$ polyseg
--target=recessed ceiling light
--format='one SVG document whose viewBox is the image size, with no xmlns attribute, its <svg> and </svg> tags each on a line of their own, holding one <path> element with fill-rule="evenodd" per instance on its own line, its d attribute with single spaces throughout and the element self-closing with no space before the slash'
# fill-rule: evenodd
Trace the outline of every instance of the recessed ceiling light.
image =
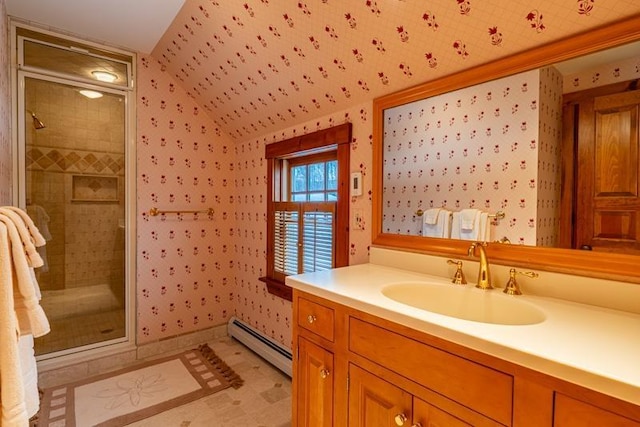
<svg viewBox="0 0 640 427">
<path fill-rule="evenodd" d="M 83 90 L 85 89 L 81 90 L 80 89 L 79 93 L 86 97 L 93 99 L 102 97 L 104 95 L 100 92 L 89 90 Z"/>
<path fill-rule="evenodd" d="M 116 81 L 118 77 L 114 74 L 109 72 L 103 71 L 92 71 L 92 74 L 97 80 L 105 82 L 112 83 Z"/>
</svg>

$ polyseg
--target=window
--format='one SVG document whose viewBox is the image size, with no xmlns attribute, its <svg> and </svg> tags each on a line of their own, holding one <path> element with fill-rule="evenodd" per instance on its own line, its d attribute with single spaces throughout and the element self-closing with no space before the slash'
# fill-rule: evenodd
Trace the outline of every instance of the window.
<svg viewBox="0 0 640 427">
<path fill-rule="evenodd" d="M 285 276 L 323 270 L 348 265 L 348 206 L 349 143 L 351 139 L 351 124 L 346 124 L 318 132 L 268 145 L 265 150 L 268 162 L 267 261 L 267 276 L 262 278 L 270 292 L 291 301 L 291 290 L 284 285 Z"/>
</svg>

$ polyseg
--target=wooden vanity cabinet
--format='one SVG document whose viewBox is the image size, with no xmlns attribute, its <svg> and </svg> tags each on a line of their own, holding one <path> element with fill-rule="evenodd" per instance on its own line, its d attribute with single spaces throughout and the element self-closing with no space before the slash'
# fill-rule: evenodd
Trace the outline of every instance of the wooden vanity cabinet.
<svg viewBox="0 0 640 427">
<path fill-rule="evenodd" d="M 333 396 L 334 384 L 333 353 L 299 336 L 298 343 L 298 357 L 299 361 L 297 370 L 298 380 L 301 386 L 296 394 L 298 411 L 297 425 L 312 426 L 331 426 L 333 421 Z"/>
<path fill-rule="evenodd" d="M 293 386 L 293 425 L 299 426 L 322 427 L 333 425 L 334 415 L 334 399 L 335 381 L 334 358 L 335 316 L 334 309 L 311 299 L 297 296 L 294 308 L 294 352 L 293 368 L 295 372 Z"/>
<path fill-rule="evenodd" d="M 626 417 L 612 412 L 602 408 L 573 398 L 557 392 L 555 396 L 554 415 L 554 427 L 586 427 L 591 426 L 598 427 L 602 426 L 613 427 L 640 427 L 640 422 L 635 421 Z"/>
<path fill-rule="evenodd" d="M 381 427 L 392 426 L 422 427 L 497 426 L 530 427 L 578 427 L 591 426 L 640 427 L 640 407 L 476 351 L 427 334 L 294 289 L 293 294 L 293 341 L 294 345 L 293 376 L 293 426 Z"/>
<path fill-rule="evenodd" d="M 421 399 L 412 395 L 406 391 L 353 364 L 349 368 L 349 398 L 348 427 L 390 426 L 435 427 L 468 427 L 472 425 Z"/>
</svg>

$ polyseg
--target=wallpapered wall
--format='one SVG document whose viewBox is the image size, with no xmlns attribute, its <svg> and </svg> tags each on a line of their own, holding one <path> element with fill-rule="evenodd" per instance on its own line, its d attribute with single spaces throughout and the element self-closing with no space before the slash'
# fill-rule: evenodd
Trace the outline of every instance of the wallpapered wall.
<svg viewBox="0 0 640 427">
<path fill-rule="evenodd" d="M 235 291 L 239 294 L 234 307 L 237 315 L 287 346 L 291 345 L 291 304 L 268 294 L 264 283 L 256 280 L 266 272 L 266 162 L 264 158 L 265 145 L 347 122 L 352 122 L 352 138 L 350 158 L 350 172 L 363 172 L 363 196 L 351 197 L 350 210 L 352 214 L 351 222 L 349 261 L 350 265 L 368 262 L 371 229 L 369 228 L 371 208 L 371 104 L 367 103 L 344 111 L 258 138 L 242 142 L 236 146 L 235 179 L 235 188 L 238 195 L 235 199 L 237 230 L 234 242 L 234 255 L 237 260 Z M 363 229 L 356 229 L 352 216 L 356 212 L 360 212 L 364 218 Z"/>
<path fill-rule="evenodd" d="M 138 68 L 138 219 L 138 342 L 148 342 L 226 322 L 232 313 L 286 345 L 290 345 L 291 307 L 289 303 L 267 293 L 264 284 L 257 280 L 265 271 L 266 164 L 264 160 L 264 145 L 350 120 L 353 124 L 351 171 L 363 171 L 365 195 L 352 199 L 351 212 L 360 211 L 364 218 L 364 230 L 358 230 L 352 225 L 350 236 L 350 264 L 367 262 L 370 242 L 371 194 L 371 100 L 364 104 L 259 137 L 233 142 L 209 120 L 187 91 L 183 90 L 184 83 L 171 74 L 172 68 L 158 64 L 152 56 L 142 56 Z M 185 215 L 181 221 L 174 217 L 152 218 L 145 215 L 150 207 L 178 208 L 186 205 L 198 208 L 212 206 L 217 211 L 212 219 Z M 586 81 L 592 80 L 593 73 L 574 77 Z M 518 177 L 518 189 L 529 186 Z M 505 142 L 504 150 L 511 151 L 510 144 Z M 524 101 L 519 108 L 530 108 Z M 502 97 L 501 88 L 493 92 Z M 499 171 L 502 166 L 492 160 Z M 206 168 L 199 167 L 204 160 Z"/>
<path fill-rule="evenodd" d="M 592 69 L 571 73 L 564 75 L 563 82 L 564 93 L 568 93 L 578 91 L 614 83 L 636 79 L 640 77 L 640 55 L 626 60 L 596 66 Z"/>
<path fill-rule="evenodd" d="M 371 194 L 371 104 L 367 103 L 329 116 L 240 143 L 229 141 L 224 134 L 216 131 L 214 125 L 167 71 L 150 56 L 140 56 L 138 66 L 138 279 L 137 287 L 138 309 L 138 342 L 143 343 L 224 323 L 234 314 L 286 345 L 290 345 L 291 304 L 268 294 L 263 283 L 257 280 L 265 271 L 266 163 L 264 159 L 264 145 L 348 121 L 354 123 L 350 171 L 362 171 L 364 179 L 364 195 L 351 200 L 351 212 L 358 210 L 364 214 L 364 230 L 351 229 L 350 238 L 350 264 L 367 262 L 370 242 Z M 211 220 L 205 215 L 161 218 L 148 216 L 147 211 L 154 206 L 167 209 L 214 207 L 215 213 Z"/>
<path fill-rule="evenodd" d="M 607 23 L 640 11 L 640 5 L 631 0 L 618 1 L 586 0 L 561 1 L 449 0 L 423 1 L 410 0 L 296 1 L 250 0 L 240 1 L 188 0 L 156 46 L 152 53 L 212 117 L 216 124 L 238 142 L 349 108 L 382 95 L 471 67 Z"/>
<path fill-rule="evenodd" d="M 224 136 L 214 132 L 212 122 L 200 108 L 151 57 L 141 55 L 138 59 L 138 94 L 137 188 L 138 250 L 137 281 L 138 343 L 144 343 L 224 323 L 233 312 L 233 301 L 237 297 L 234 285 L 234 276 L 237 263 L 233 251 L 235 236 L 233 171 L 235 155 L 233 147 Z M 151 217 L 148 213 L 152 207 L 168 210 L 199 210 L 211 207 L 216 211 L 210 218 L 207 214 L 188 214 Z"/>
<path fill-rule="evenodd" d="M 416 215 L 416 210 L 443 207 L 453 211 L 474 207 L 490 213 L 505 212 L 506 218 L 492 222 L 490 240 L 506 237 L 513 243 L 554 245 L 558 221 L 559 191 L 559 168 L 560 108 L 562 91 L 560 74 L 552 69 L 532 71 L 463 89 L 390 109 L 385 114 L 385 128 L 383 201 L 384 205 L 383 229 L 391 233 L 421 235 L 423 218 Z"/>
<path fill-rule="evenodd" d="M 213 124 L 169 74 L 151 56 L 140 56 L 138 63 L 138 245 L 138 342 L 143 343 L 205 328 L 225 322 L 233 314 L 289 347 L 291 339 L 291 303 L 267 293 L 265 285 L 257 279 L 264 275 L 266 267 L 266 162 L 264 158 L 265 145 L 295 136 L 349 121 L 353 123 L 351 170 L 363 172 L 364 195 L 351 200 L 351 209 L 365 213 L 364 229 L 350 232 L 350 264 L 367 262 L 370 238 L 371 186 L 370 170 L 371 156 L 371 105 L 367 104 L 256 139 L 230 144 L 223 134 L 215 132 Z M 164 209 L 199 209 L 214 207 L 214 216 L 186 214 L 181 216 L 150 217 L 147 212 L 154 206 Z"/>
<path fill-rule="evenodd" d="M 0 0 L 0 205 L 8 205 L 12 203 L 12 199 L 11 188 L 12 184 L 11 129 L 10 125 L 11 113 L 10 68 L 10 56 L 8 46 L 9 44 L 7 36 L 8 32 L 6 7 L 4 0 Z"/>
</svg>

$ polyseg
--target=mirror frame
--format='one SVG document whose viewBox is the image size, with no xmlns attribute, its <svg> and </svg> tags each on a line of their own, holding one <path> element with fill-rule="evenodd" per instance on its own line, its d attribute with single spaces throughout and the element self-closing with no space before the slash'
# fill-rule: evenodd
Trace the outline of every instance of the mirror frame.
<svg viewBox="0 0 640 427">
<path fill-rule="evenodd" d="M 382 233 L 383 156 L 384 146 L 383 140 L 384 110 L 433 96 L 545 66 L 620 45 L 640 40 L 640 15 L 622 20 L 500 59 L 477 66 L 400 91 L 373 99 L 373 125 L 372 246 L 458 258 L 466 257 L 470 242 L 457 240 Z M 640 284 L 640 256 L 583 250 L 514 245 L 493 243 L 487 246 L 487 255 L 491 261 L 499 264 L 631 282 Z M 564 177 L 562 186 L 572 185 L 571 177 Z M 564 157 L 561 166 L 567 167 Z"/>
</svg>

